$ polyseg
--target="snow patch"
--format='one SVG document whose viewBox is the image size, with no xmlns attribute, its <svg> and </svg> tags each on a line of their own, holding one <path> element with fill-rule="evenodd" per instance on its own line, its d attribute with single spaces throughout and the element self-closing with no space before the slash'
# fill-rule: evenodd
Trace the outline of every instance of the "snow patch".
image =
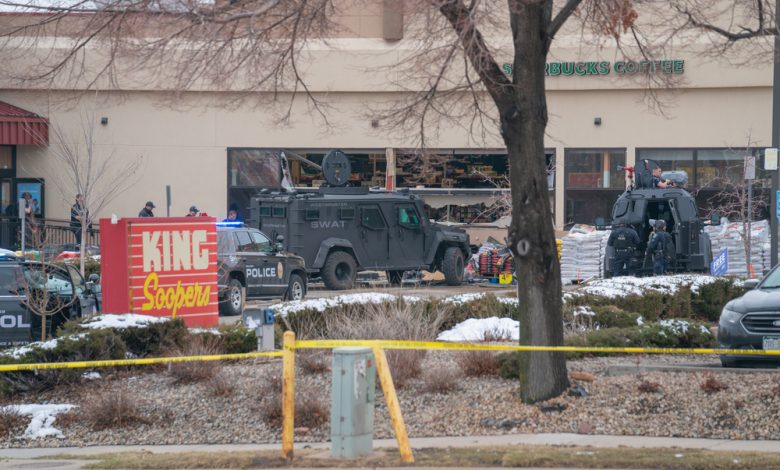
<svg viewBox="0 0 780 470">
<path fill-rule="evenodd" d="M 193 334 L 212 334 L 218 336 L 222 335 L 222 333 L 216 328 L 193 328 L 188 331 Z"/>
<path fill-rule="evenodd" d="M 82 378 L 89 380 L 94 380 L 102 378 L 101 374 L 98 372 L 94 371 L 92 372 L 86 372 L 82 374 Z"/>
<path fill-rule="evenodd" d="M 86 336 L 86 334 L 80 334 L 57 338 L 52 339 L 44 342 L 34 342 L 27 345 L 0 352 L 0 355 L 7 356 L 11 356 L 16 359 L 20 358 L 25 355 L 37 349 L 41 349 L 50 350 L 55 348 L 59 342 L 66 339 L 77 340 Z"/>
<path fill-rule="evenodd" d="M 580 316 L 595 316 L 595 313 L 590 307 L 586 306 L 579 306 L 574 310 L 573 314 L 575 317 Z"/>
<path fill-rule="evenodd" d="M 107 329 L 105 328 L 119 329 L 145 327 L 150 324 L 166 322 L 169 318 L 128 313 L 119 315 L 111 314 L 100 315 L 95 317 L 87 322 L 81 324 L 81 327 L 93 329 Z"/>
<path fill-rule="evenodd" d="M 68 411 L 76 406 L 68 404 L 47 404 L 43 405 L 35 404 L 23 404 L 19 405 L 9 405 L 1 408 L 3 412 L 31 416 L 32 420 L 21 437 L 27 439 L 32 439 L 50 437 L 62 438 L 64 437 L 61 431 L 53 426 L 57 414 Z"/>
<path fill-rule="evenodd" d="M 520 331 L 519 322 L 508 318 L 489 317 L 491 318 L 473 319 L 468 319 L 456 325 L 451 329 L 443 332 L 438 335 L 437 340 L 451 342 L 468 342 L 485 341 L 486 338 L 492 341 L 499 340 L 519 340 L 519 335 Z"/>
<path fill-rule="evenodd" d="M 658 292 L 668 294 L 675 294 L 682 286 L 689 286 L 692 292 L 697 292 L 700 287 L 714 282 L 722 278 L 706 275 L 682 274 L 676 275 L 645 277 L 634 277 L 628 276 L 597 280 L 592 281 L 577 291 L 568 295 L 564 293 L 564 300 L 579 295 L 588 294 L 610 298 L 616 298 L 631 295 L 641 295 L 647 292 Z"/>
<path fill-rule="evenodd" d="M 519 301 L 517 298 L 511 297 L 497 297 L 497 299 L 500 303 L 513 306 L 517 306 L 519 305 Z"/>
<path fill-rule="evenodd" d="M 463 294 L 457 295 L 443 298 L 441 302 L 443 304 L 447 304 L 460 305 L 478 300 L 484 298 L 486 294 L 484 293 L 465 293 Z"/>
<path fill-rule="evenodd" d="M 293 301 L 272 305 L 268 308 L 274 309 L 275 313 L 284 316 L 290 313 L 294 313 L 306 310 L 314 310 L 319 312 L 323 312 L 327 309 L 344 305 L 370 304 L 379 304 L 396 301 L 400 299 L 408 303 L 418 302 L 422 300 L 420 297 L 412 296 L 400 296 L 384 293 L 370 292 L 368 293 L 357 293 L 340 295 L 335 297 Z"/>
</svg>

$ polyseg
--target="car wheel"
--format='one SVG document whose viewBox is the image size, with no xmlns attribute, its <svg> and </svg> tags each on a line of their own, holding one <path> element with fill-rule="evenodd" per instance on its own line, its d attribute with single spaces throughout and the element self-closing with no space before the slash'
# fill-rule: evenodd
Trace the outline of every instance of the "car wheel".
<svg viewBox="0 0 780 470">
<path fill-rule="evenodd" d="M 220 310 L 220 314 L 227 316 L 234 316 L 242 314 L 244 301 L 243 296 L 243 285 L 240 280 L 233 278 L 229 282 L 224 299 L 221 300 L 219 304 Z"/>
<path fill-rule="evenodd" d="M 327 288 L 333 290 L 345 290 L 353 287 L 357 272 L 357 264 L 354 258 L 348 253 L 341 251 L 337 251 L 329 254 L 321 270 L 321 276 L 324 283 Z"/>
<path fill-rule="evenodd" d="M 463 254 L 459 248 L 455 247 L 450 247 L 446 249 L 442 262 L 442 272 L 444 273 L 446 284 L 453 286 L 460 285 L 463 281 L 465 265 Z"/>
<path fill-rule="evenodd" d="M 401 286 L 402 282 L 404 271 L 396 270 L 386 271 L 387 281 L 393 286 Z"/>
<path fill-rule="evenodd" d="M 303 300 L 306 294 L 306 287 L 305 283 L 303 279 L 300 275 L 296 274 L 291 274 L 290 279 L 287 291 L 285 295 L 284 300 L 290 301 L 295 300 Z"/>
</svg>

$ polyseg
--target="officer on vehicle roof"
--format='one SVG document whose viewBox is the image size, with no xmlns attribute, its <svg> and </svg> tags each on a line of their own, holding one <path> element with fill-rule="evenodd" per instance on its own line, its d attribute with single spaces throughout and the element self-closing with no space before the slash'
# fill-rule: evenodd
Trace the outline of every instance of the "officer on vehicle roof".
<svg viewBox="0 0 780 470">
<path fill-rule="evenodd" d="M 666 188 L 675 186 L 674 181 L 666 180 L 661 177 L 662 171 L 660 167 L 655 167 L 652 172 L 652 187 L 655 188 L 665 189 Z"/>
<path fill-rule="evenodd" d="M 673 239 L 671 235 L 665 231 L 666 225 L 665 221 L 661 219 L 655 222 L 655 231 L 649 244 L 647 249 L 647 253 L 653 256 L 654 275 L 662 275 L 666 274 L 669 264 L 674 261 L 674 257 L 675 249 Z"/>
<path fill-rule="evenodd" d="M 639 236 L 634 229 L 620 222 L 615 225 L 615 230 L 613 230 L 608 239 L 607 245 L 614 247 L 615 253 L 614 260 L 612 266 L 612 273 L 613 277 L 627 275 L 632 275 L 630 264 L 631 259 L 640 242 Z"/>
</svg>

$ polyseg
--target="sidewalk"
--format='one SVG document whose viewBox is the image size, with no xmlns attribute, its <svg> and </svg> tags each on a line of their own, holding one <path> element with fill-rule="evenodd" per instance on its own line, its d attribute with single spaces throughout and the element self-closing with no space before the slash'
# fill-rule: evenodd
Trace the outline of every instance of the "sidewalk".
<svg viewBox="0 0 780 470">
<path fill-rule="evenodd" d="M 780 453 L 780 441 L 757 440 L 753 441 L 742 441 L 719 439 L 707 439 L 629 436 L 588 435 L 561 433 L 559 434 L 527 434 L 492 436 L 414 438 L 409 439 L 413 448 L 431 448 L 530 445 L 612 447 L 700 449 L 718 451 L 738 451 Z M 31 459 L 59 455 L 85 456 L 106 453 L 131 452 L 174 453 L 281 450 L 281 444 L 221 444 L 125 446 L 98 446 L 88 447 L 34 448 L 0 449 L 0 458 L 11 459 Z M 330 443 L 312 443 L 296 442 L 295 449 L 329 449 Z M 398 444 L 392 439 L 374 440 L 374 448 L 394 448 Z"/>
</svg>

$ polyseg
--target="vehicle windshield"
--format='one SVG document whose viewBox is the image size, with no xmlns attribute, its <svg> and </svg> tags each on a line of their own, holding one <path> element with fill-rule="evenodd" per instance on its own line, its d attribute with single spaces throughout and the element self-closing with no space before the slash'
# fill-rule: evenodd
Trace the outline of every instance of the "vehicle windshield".
<svg viewBox="0 0 780 470">
<path fill-rule="evenodd" d="M 759 289 L 771 289 L 780 288 L 780 269 L 775 268 L 764 278 L 759 286 Z"/>
</svg>

